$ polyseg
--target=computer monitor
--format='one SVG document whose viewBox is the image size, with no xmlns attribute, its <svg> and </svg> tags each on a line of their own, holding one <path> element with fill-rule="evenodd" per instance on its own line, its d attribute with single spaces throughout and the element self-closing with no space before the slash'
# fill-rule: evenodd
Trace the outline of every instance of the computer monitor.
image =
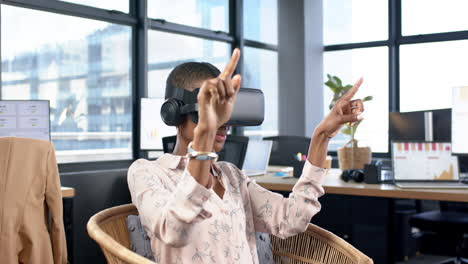
<svg viewBox="0 0 468 264">
<path fill-rule="evenodd" d="M 419 111 L 402 113 L 398 112 L 391 112 L 389 118 L 389 124 L 390 140 L 410 140 L 412 141 L 417 140 L 422 141 L 427 140 L 425 128 L 432 129 L 428 135 L 432 135 L 432 140 L 438 142 L 444 141 L 449 143 L 451 140 L 451 109 L 437 109 L 435 110 Z M 431 124 L 426 124 L 426 122 L 431 122 Z M 428 113 L 430 114 L 428 119 Z"/>
<path fill-rule="evenodd" d="M 389 118 L 389 132 L 390 140 L 425 140 L 425 127 L 424 112 L 418 111 L 420 112 L 408 112 L 404 113 L 396 112 L 391 112 Z"/>
<path fill-rule="evenodd" d="M 453 153 L 458 154 L 468 154 L 468 142 L 467 138 L 468 132 L 468 86 L 463 87 L 454 87 L 453 90 L 452 120 L 451 124 L 452 132 L 452 139 Z"/>
<path fill-rule="evenodd" d="M 255 171 L 266 173 L 268 166 L 269 161 L 273 142 L 270 140 L 249 140 L 248 147 L 247 145 L 247 150 L 244 163 L 242 169 L 246 171 L 252 171 L 257 172 Z"/>
<path fill-rule="evenodd" d="M 439 142 L 451 142 L 452 140 L 451 141 L 452 135 L 451 137 L 452 110 L 450 109 L 438 109 L 436 110 L 431 110 L 433 117 L 433 137 L 434 141 Z"/>
<path fill-rule="evenodd" d="M 177 132 L 175 127 L 167 126 L 162 120 L 160 114 L 161 107 L 165 100 L 162 98 L 141 98 L 140 125 L 140 148 L 143 150 L 163 150 L 162 138 L 164 137 L 176 135 Z"/>
<path fill-rule="evenodd" d="M 457 158 L 452 156 L 451 144 L 448 142 L 441 142 L 407 141 L 392 141 L 392 161 L 395 181 L 457 181 L 459 178 L 459 170 Z"/>
<path fill-rule="evenodd" d="M 0 100 L 0 137 L 19 137 L 46 140 L 50 141 L 50 109 L 48 100 Z"/>
</svg>

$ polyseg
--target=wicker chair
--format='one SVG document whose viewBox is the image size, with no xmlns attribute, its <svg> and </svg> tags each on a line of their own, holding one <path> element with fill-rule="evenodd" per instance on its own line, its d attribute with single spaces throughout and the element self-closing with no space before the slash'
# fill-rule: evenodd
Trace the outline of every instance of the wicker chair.
<svg viewBox="0 0 468 264">
<path fill-rule="evenodd" d="M 373 263 L 371 259 L 340 238 L 329 232 L 310 223 L 308 229 L 303 233 L 287 239 L 280 239 L 271 235 L 272 246 L 274 258 L 276 263 L 307 264 L 311 263 L 316 264 L 324 264 L 328 263 L 339 264 L 369 264 Z M 86 226 L 89 234 L 100 246 L 108 262 L 112 264 L 155 264 L 155 263 L 131 251 L 127 226 L 127 216 L 139 214 L 133 204 L 127 204 L 107 209 L 98 213 L 91 218 Z"/>
</svg>

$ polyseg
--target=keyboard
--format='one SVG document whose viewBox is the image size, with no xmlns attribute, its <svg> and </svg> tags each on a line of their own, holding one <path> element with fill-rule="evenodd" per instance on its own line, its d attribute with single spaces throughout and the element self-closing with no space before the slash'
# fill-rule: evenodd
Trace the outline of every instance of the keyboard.
<svg viewBox="0 0 468 264">
<path fill-rule="evenodd" d="M 394 184 L 400 188 L 406 189 L 406 188 L 435 189 L 468 189 L 468 184 L 467 184 L 460 182 L 399 182 Z"/>
</svg>

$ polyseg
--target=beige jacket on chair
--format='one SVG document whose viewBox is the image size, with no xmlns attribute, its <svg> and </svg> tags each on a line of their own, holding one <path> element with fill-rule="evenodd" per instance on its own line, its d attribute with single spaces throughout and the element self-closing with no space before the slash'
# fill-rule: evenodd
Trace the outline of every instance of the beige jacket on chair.
<svg viewBox="0 0 468 264">
<path fill-rule="evenodd" d="M 62 264 L 67 262 L 67 252 L 63 221 L 63 213 L 61 189 L 54 149 L 52 143 L 46 141 L 22 138 L 5 137 L 0 139 L 0 262 L 7 264 L 23 263 L 32 264 L 47 264 L 51 263 Z M 49 228 L 49 214 L 51 220 Z"/>
</svg>

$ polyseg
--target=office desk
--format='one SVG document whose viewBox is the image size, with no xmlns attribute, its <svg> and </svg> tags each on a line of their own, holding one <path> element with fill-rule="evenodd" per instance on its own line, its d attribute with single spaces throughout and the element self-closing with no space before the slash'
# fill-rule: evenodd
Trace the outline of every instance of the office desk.
<svg viewBox="0 0 468 264">
<path fill-rule="evenodd" d="M 323 182 L 323 186 L 326 194 L 332 194 L 375 197 L 422 200 L 433 200 L 459 202 L 468 202 L 468 189 L 401 189 L 392 184 L 370 184 L 350 182 L 345 182 L 340 179 L 340 175 L 341 171 L 337 169 L 331 169 Z M 263 175 L 265 176 L 250 177 L 253 179 L 260 185 L 267 189 L 277 191 L 291 191 L 293 186 L 297 182 L 297 178 L 285 178 L 269 175 Z"/>
<path fill-rule="evenodd" d="M 62 197 L 65 198 L 71 198 L 75 196 L 75 190 L 74 188 L 66 187 L 61 187 Z"/>
<path fill-rule="evenodd" d="M 332 169 L 328 173 L 323 183 L 325 194 L 320 200 L 323 209 L 311 220 L 316 224 L 338 235 L 374 259 L 374 263 L 383 263 L 392 264 L 396 262 L 397 226 L 397 213 L 395 207 L 395 199 L 432 200 L 462 202 L 468 202 L 468 189 L 401 189 L 391 184 L 369 184 L 350 182 L 345 182 L 340 179 L 340 170 Z M 285 178 L 269 175 L 250 177 L 265 188 L 275 191 L 290 192 L 297 181 L 297 178 Z"/>
</svg>

